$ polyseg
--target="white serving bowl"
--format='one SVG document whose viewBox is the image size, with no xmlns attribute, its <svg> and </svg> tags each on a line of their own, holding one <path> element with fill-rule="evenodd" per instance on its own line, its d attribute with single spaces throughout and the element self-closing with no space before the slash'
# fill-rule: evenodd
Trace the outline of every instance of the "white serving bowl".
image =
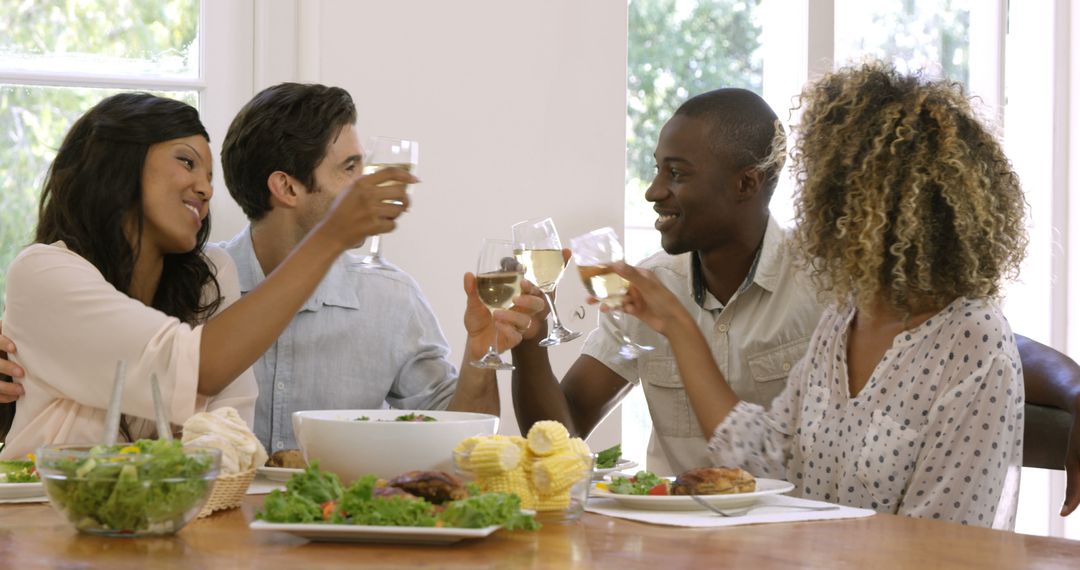
<svg viewBox="0 0 1080 570">
<path fill-rule="evenodd" d="M 497 432 L 499 417 L 487 414 L 465 412 L 381 409 L 377 410 L 327 410 L 294 412 L 292 418 L 295 437 L 307 462 L 318 461 L 323 470 L 336 473 L 346 485 L 367 473 L 388 479 L 412 470 L 426 470 L 453 471 L 452 451 L 461 440 L 474 435 L 493 435 Z M 429 422 L 393 421 L 398 417 L 409 413 L 424 414 L 437 420 Z M 368 421 L 356 421 L 363 416 L 369 417 Z"/>
</svg>

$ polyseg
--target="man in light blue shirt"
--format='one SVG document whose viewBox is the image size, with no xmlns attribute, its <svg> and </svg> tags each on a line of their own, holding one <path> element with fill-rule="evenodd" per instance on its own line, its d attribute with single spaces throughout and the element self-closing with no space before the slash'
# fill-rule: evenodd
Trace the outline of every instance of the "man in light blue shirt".
<svg viewBox="0 0 1080 570">
<path fill-rule="evenodd" d="M 270 451 L 296 447 L 290 416 L 294 410 L 380 408 L 384 401 L 400 409 L 454 409 L 499 414 L 499 398 L 494 372 L 462 364 L 460 373 L 449 360 L 449 346 L 430 307 L 412 278 L 397 268 L 365 268 L 349 253 L 339 258 L 319 286 L 282 335 L 253 368 L 259 387 L 254 432 Z M 355 128 L 356 111 L 350 96 L 341 88 L 285 83 L 262 90 L 234 117 L 221 150 L 222 165 L 228 189 L 251 223 L 224 246 L 237 265 L 242 293 L 250 291 L 288 255 L 296 244 L 317 224 L 340 191 L 360 175 L 364 155 Z M 490 312 L 477 297 L 474 276 L 467 274 L 464 281 L 468 299 L 464 320 L 468 335 L 464 359 L 473 361 L 483 355 L 497 330 L 500 335 L 499 346 L 514 347 L 543 303 L 528 295 L 518 299 L 515 310 Z"/>
</svg>

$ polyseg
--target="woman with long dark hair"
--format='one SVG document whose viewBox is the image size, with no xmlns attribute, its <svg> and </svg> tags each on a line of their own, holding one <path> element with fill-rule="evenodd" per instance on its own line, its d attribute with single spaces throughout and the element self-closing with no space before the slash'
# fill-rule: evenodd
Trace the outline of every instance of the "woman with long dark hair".
<svg viewBox="0 0 1080 570">
<path fill-rule="evenodd" d="M 185 103 L 142 93 L 115 94 L 99 103 L 76 122 L 64 140 L 49 171 L 42 195 L 35 243 L 20 253 L 9 269 L 3 332 L 20 347 L 11 358 L 27 372 L 21 381 L 24 391 L 0 457 L 19 457 L 49 443 L 89 443 L 101 440 L 110 389 L 118 360 L 128 363 L 122 411 L 128 420 L 121 435 L 130 439 L 151 434 L 154 414 L 149 379 L 156 373 L 172 424 L 178 424 L 197 411 L 226 405 L 236 407 L 250 424 L 257 392 L 253 376 L 247 369 L 278 336 L 339 255 L 371 235 L 390 231 L 409 201 L 402 184 L 417 181 L 402 170 L 388 169 L 358 180 L 342 193 L 324 219 L 261 286 L 241 299 L 231 258 L 221 250 L 204 248 L 210 231 L 209 205 L 213 164 L 208 135 L 195 109 Z"/>
</svg>

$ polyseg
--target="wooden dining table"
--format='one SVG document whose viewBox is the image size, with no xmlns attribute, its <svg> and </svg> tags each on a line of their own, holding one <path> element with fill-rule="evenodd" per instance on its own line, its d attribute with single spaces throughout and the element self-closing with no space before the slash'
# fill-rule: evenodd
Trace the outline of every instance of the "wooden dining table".
<svg viewBox="0 0 1080 570">
<path fill-rule="evenodd" d="M 546 525 L 538 531 L 499 531 L 489 537 L 440 546 L 311 542 L 285 533 L 251 531 L 248 526 L 264 497 L 250 495 L 241 508 L 218 513 L 190 524 L 174 536 L 155 538 L 110 538 L 79 533 L 46 503 L 0 505 L 0 564 L 5 568 L 207 568 L 331 568 L 335 567 L 513 569 L 566 568 L 650 568 L 654 570 L 685 568 L 980 568 L 1080 568 L 1080 542 L 983 529 L 941 522 L 878 514 L 869 518 L 702 529 L 657 526 L 587 513 L 578 522 Z"/>
</svg>

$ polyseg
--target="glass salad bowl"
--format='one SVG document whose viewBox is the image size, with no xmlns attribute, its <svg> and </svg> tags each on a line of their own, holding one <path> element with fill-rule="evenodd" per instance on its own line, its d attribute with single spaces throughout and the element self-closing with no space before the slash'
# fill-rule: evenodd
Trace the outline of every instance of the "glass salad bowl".
<svg viewBox="0 0 1080 570">
<path fill-rule="evenodd" d="M 184 449 L 178 441 L 140 440 L 133 443 L 110 446 L 81 446 L 61 445 L 42 447 L 36 455 L 37 468 L 51 504 L 81 532 L 111 536 L 133 537 L 173 534 L 196 517 L 212 490 L 220 465 L 220 451 L 215 449 Z"/>
</svg>

